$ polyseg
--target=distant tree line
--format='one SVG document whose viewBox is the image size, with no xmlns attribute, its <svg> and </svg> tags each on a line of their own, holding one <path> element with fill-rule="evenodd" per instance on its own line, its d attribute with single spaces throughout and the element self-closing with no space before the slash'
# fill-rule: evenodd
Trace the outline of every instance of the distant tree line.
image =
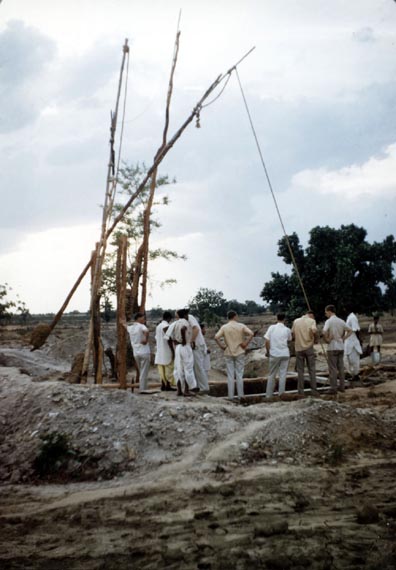
<svg viewBox="0 0 396 570">
<path fill-rule="evenodd" d="M 248 300 L 241 302 L 235 299 L 227 300 L 224 296 L 222 291 L 217 291 L 213 289 L 204 288 L 200 288 L 194 297 L 190 300 L 189 305 L 191 311 L 200 321 L 210 325 L 215 323 L 226 316 L 229 310 L 234 310 L 240 315 L 251 315 L 266 313 L 266 307 L 257 303 L 252 300 Z"/>
<path fill-rule="evenodd" d="M 389 235 L 381 242 L 368 243 L 367 239 L 367 230 L 352 224 L 342 226 L 338 229 L 317 226 L 311 230 L 308 245 L 304 250 L 296 233 L 289 235 L 290 244 L 311 306 L 318 320 L 322 320 L 325 306 L 334 303 L 339 314 L 344 315 L 350 310 L 367 315 L 388 310 L 393 312 L 396 306 L 396 281 L 393 275 L 393 265 L 396 261 L 396 245 L 394 235 Z M 301 315 L 307 308 L 296 271 L 293 265 L 286 239 L 282 238 L 278 243 L 278 255 L 291 268 L 291 272 L 282 274 L 278 272 L 272 273 L 272 279 L 264 285 L 260 295 L 273 312 L 284 311 L 290 320 Z"/>
</svg>

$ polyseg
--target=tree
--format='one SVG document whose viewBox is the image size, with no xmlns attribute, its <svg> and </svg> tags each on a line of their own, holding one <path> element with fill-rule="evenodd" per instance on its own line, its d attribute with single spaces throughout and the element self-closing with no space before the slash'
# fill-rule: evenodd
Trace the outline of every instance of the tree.
<svg viewBox="0 0 396 570">
<path fill-rule="evenodd" d="M 369 314 L 382 308 L 386 302 L 383 291 L 386 286 L 391 287 L 392 279 L 392 265 L 396 260 L 396 244 L 393 235 L 389 236 L 379 243 L 375 242 L 371 244 L 366 241 L 367 233 L 364 228 L 351 224 L 337 229 L 317 226 L 311 230 L 308 246 L 304 251 L 295 232 L 289 237 L 292 249 L 311 307 L 320 320 L 327 304 L 334 304 L 340 314 L 344 315 L 351 308 L 358 312 Z M 291 319 L 299 316 L 307 307 L 285 238 L 278 241 L 278 255 L 283 258 L 284 262 L 292 267 L 291 274 L 272 273 L 272 280 L 265 284 L 260 294 L 263 299 L 269 303 L 272 310 L 284 310 Z"/>
<path fill-rule="evenodd" d="M 396 279 L 392 279 L 391 281 L 387 283 L 387 287 L 385 292 L 384 297 L 385 308 L 391 312 L 392 316 L 394 315 L 394 311 L 396 307 Z"/>
<path fill-rule="evenodd" d="M 189 301 L 189 306 L 192 313 L 197 316 L 200 322 L 204 322 L 210 325 L 215 323 L 222 317 L 226 315 L 228 308 L 227 300 L 224 297 L 223 292 L 205 288 L 200 288 L 194 297 Z"/>
<path fill-rule="evenodd" d="M 3 284 L 0 284 L 0 323 L 3 323 L 7 321 L 11 318 L 12 314 L 10 310 L 11 308 L 15 307 L 15 303 L 7 298 L 9 291 L 9 287 L 7 283 Z"/>
<path fill-rule="evenodd" d="M 27 307 L 25 302 L 20 300 L 18 294 L 16 297 L 16 301 L 13 301 L 8 298 L 9 292 L 11 291 L 11 287 L 9 287 L 8 283 L 0 284 L 0 324 L 10 321 L 15 313 L 19 313 L 21 321 L 25 324 L 30 314 L 29 310 Z"/>
<path fill-rule="evenodd" d="M 116 247 L 120 236 L 125 234 L 128 238 L 129 246 L 128 278 L 127 285 L 129 292 L 129 315 L 141 309 L 142 297 L 146 298 L 142 290 L 146 285 L 143 278 L 145 270 L 145 253 L 147 248 L 148 250 L 148 259 L 152 261 L 159 259 L 174 260 L 187 258 L 175 251 L 162 248 L 149 249 L 147 240 L 152 231 L 162 226 L 152 213 L 153 207 L 170 204 L 167 196 L 163 196 L 160 200 L 154 201 L 155 191 L 175 181 L 166 176 L 156 176 L 155 185 L 147 184 L 144 189 L 123 217 L 112 237 L 111 246 Z M 120 171 L 119 179 L 120 193 L 130 197 L 136 192 L 147 173 L 146 164 L 125 164 Z M 103 270 L 101 296 L 102 294 L 102 310 L 111 305 L 114 296 L 116 292 L 116 250 L 107 254 Z M 117 217 L 123 208 L 123 204 L 114 204 L 113 218 Z M 171 283 L 175 280 L 166 280 L 165 283 Z"/>
</svg>

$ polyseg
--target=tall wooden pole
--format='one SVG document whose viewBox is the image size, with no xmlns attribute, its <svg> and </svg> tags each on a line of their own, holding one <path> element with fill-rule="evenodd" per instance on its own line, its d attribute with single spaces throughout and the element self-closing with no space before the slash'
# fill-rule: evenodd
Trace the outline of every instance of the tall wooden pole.
<svg viewBox="0 0 396 570">
<path fill-rule="evenodd" d="M 128 41 L 125 39 L 116 100 L 115 111 L 111 114 L 110 135 L 110 152 L 106 184 L 105 197 L 103 208 L 101 233 L 98 251 L 93 272 L 93 280 L 91 292 L 90 317 L 92 332 L 93 330 L 92 341 L 88 337 L 88 349 L 90 352 L 92 345 L 95 377 L 95 383 L 102 384 L 102 376 L 103 348 L 101 337 L 101 328 L 100 305 L 102 278 L 102 269 L 105 257 L 107 241 L 107 226 L 111 219 L 113 200 L 113 195 L 116 182 L 115 178 L 117 174 L 115 171 L 115 154 L 114 147 L 121 90 L 123 76 L 126 58 L 129 52 Z"/>
<path fill-rule="evenodd" d="M 125 327 L 126 301 L 127 267 L 127 236 L 121 236 L 118 243 L 116 274 L 117 296 L 117 345 L 116 360 L 117 378 L 121 389 L 126 389 L 127 373 L 126 367 L 127 347 L 127 331 Z"/>
</svg>

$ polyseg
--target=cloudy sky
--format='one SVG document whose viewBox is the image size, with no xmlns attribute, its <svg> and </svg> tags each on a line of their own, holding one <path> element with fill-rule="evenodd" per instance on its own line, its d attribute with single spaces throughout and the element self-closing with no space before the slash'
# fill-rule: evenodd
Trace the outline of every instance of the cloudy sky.
<svg viewBox="0 0 396 570">
<path fill-rule="evenodd" d="M 392 0 L 351 0 L 282 2 L 272 0 L 5 0 L 0 3 L 0 142 L 1 146 L 0 283 L 8 282 L 33 312 L 56 312 L 87 261 L 98 235 L 107 169 L 109 118 L 114 102 L 124 39 L 129 38 L 131 55 L 123 157 L 127 162 L 151 161 L 161 141 L 165 97 L 179 10 L 182 9 L 180 54 L 175 80 L 170 132 L 177 130 L 209 84 L 253 46 L 257 47 L 238 69 L 288 233 L 296 230 L 305 245 L 312 226 L 354 223 L 367 228 L 369 240 L 381 240 L 395 230 L 396 172 L 396 3 Z M 155 244 L 187 254 L 187 261 L 153 263 L 150 306 L 176 307 L 187 303 L 200 286 L 222 290 L 227 298 L 259 300 L 259 292 L 272 271 L 286 269 L 276 254 L 281 230 L 265 179 L 236 80 L 233 76 L 221 98 L 202 113 L 200 130 L 191 125 L 160 167 L 178 181 L 166 189 L 172 203 L 159 212 L 163 226 L 153 237 Z M 87 310 L 90 292 L 86 282 L 72 300 L 69 309 Z M 178 284 L 161 290 L 160 281 L 175 277 Z"/>
</svg>

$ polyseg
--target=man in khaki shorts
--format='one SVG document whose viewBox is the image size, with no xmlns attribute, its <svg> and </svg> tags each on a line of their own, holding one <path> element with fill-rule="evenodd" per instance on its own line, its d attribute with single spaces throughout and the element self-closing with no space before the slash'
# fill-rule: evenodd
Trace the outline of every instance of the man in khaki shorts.
<svg viewBox="0 0 396 570">
<path fill-rule="evenodd" d="M 218 345 L 224 352 L 226 362 L 228 389 L 228 398 L 233 400 L 235 388 L 235 380 L 237 385 L 237 393 L 239 398 L 243 397 L 244 393 L 243 380 L 243 376 L 245 360 L 245 355 L 246 349 L 254 334 L 248 327 L 237 320 L 238 316 L 235 311 L 231 310 L 227 313 L 228 323 L 222 326 L 215 336 L 215 339 Z M 225 343 L 220 342 L 220 338 Z"/>
</svg>

